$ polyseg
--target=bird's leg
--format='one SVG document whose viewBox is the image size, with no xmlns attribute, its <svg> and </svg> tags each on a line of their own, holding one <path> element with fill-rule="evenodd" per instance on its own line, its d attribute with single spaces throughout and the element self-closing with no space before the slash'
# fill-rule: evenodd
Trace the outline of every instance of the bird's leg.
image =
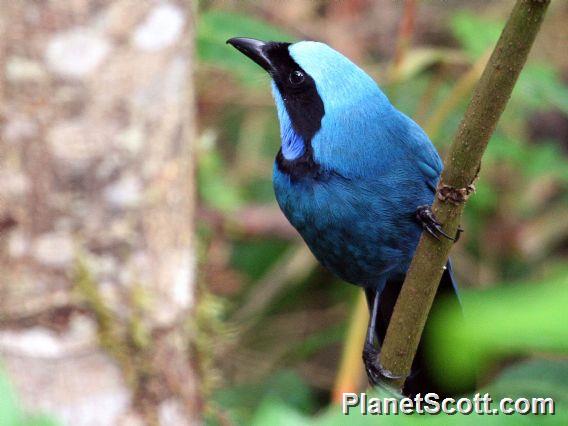
<svg viewBox="0 0 568 426">
<path fill-rule="evenodd" d="M 368 379 L 371 386 L 375 386 L 383 384 L 385 379 L 394 379 L 399 378 L 383 368 L 379 361 L 380 346 L 374 344 L 376 331 L 376 322 L 378 311 L 380 291 L 376 291 L 374 297 L 372 307 L 370 311 L 370 318 L 362 354 L 363 361 Z"/>
<path fill-rule="evenodd" d="M 442 236 L 452 241 L 457 241 L 457 239 L 450 236 L 444 232 L 440 223 L 432 211 L 430 205 L 422 205 L 417 208 L 416 213 L 416 217 L 421 224 L 424 230 L 430 234 L 430 235 L 438 240 L 439 240 L 441 235 Z"/>
</svg>

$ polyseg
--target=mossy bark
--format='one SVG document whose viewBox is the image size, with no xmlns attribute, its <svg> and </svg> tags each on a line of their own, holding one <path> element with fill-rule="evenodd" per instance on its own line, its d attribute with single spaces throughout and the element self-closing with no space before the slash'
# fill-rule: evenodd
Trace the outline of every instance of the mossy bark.
<svg viewBox="0 0 568 426">
<path fill-rule="evenodd" d="M 433 206 L 434 213 L 443 224 L 446 233 L 452 235 L 456 233 L 465 203 L 473 187 L 486 146 L 507 103 L 539 29 L 550 0 L 518 0 L 483 73 L 474 91 L 472 99 L 467 109 L 445 160 L 445 165 Z M 436 293 L 452 243 L 448 240 L 438 241 L 424 234 L 420 241 L 395 307 L 387 332 L 380 357 L 380 361 L 384 368 L 400 378 L 390 381 L 395 387 L 402 388 L 404 381 L 409 374 L 425 323 Z"/>
<path fill-rule="evenodd" d="M 0 328 L 7 329 L 6 322 L 23 323 L 20 333 L 33 326 L 39 336 L 57 341 L 57 354 L 41 360 L 34 354 L 47 345 L 29 344 L 29 352 L 2 357 L 12 381 L 26 384 L 28 391 L 22 395 L 24 405 L 48 406 L 54 414 L 103 424 L 130 423 L 155 424 L 166 412 L 171 424 L 200 423 L 202 412 L 200 353 L 196 349 L 197 276 L 196 271 L 197 247 L 194 229 L 195 194 L 193 161 L 197 127 L 193 74 L 197 60 L 194 54 L 197 2 L 186 0 L 167 2 L 118 0 L 68 2 L 1 1 L 0 16 L 0 86 L 2 138 L 0 145 L 0 267 L 1 273 Z M 112 409 L 96 407 L 100 397 L 112 402 Z M 67 378 L 61 387 L 60 377 Z"/>
</svg>

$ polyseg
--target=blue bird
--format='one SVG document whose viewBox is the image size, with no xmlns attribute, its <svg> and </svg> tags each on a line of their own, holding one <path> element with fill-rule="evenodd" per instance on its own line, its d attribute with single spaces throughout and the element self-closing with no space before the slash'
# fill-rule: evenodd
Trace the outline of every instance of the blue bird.
<svg viewBox="0 0 568 426">
<path fill-rule="evenodd" d="M 316 258 L 324 267 L 344 280 L 364 288 L 370 311 L 370 320 L 362 356 L 371 385 L 379 384 L 384 373 L 378 361 L 378 355 L 393 308 L 422 231 L 426 230 L 433 237 L 454 239 L 446 234 L 430 209 L 443 165 L 435 148 L 425 133 L 414 121 L 394 107 L 372 78 L 348 59 L 327 45 L 319 42 L 303 41 L 295 43 L 265 42 L 248 38 L 233 38 L 226 41 L 265 69 L 272 78 L 272 90 L 280 122 L 281 146 L 274 163 L 273 182 L 276 198 L 283 213 L 302 237 Z M 438 390 L 434 372 L 429 371 L 420 348 L 404 390 L 407 395 Z M 458 297 L 449 262 L 441 280 L 437 300 L 442 292 L 450 292 Z"/>
</svg>

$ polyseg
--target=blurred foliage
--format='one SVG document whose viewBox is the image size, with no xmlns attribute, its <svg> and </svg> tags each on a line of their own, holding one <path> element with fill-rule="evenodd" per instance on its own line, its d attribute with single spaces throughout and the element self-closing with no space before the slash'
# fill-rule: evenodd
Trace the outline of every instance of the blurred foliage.
<svg viewBox="0 0 568 426">
<path fill-rule="evenodd" d="M 257 410 L 260 401 L 268 401 L 267 405 L 285 405 L 287 410 L 295 411 L 304 415 L 312 413 L 316 407 L 314 396 L 307 385 L 293 371 L 281 371 L 260 385 L 243 384 L 229 389 L 220 390 L 215 397 L 215 404 L 230 412 L 232 420 L 240 424 L 250 424 L 254 416 L 262 415 L 262 408 Z"/>
<path fill-rule="evenodd" d="M 530 416 L 517 414 L 507 415 L 501 414 L 493 416 L 473 413 L 468 415 L 455 414 L 423 415 L 418 414 L 406 415 L 362 415 L 359 409 L 351 409 L 349 416 L 342 415 L 340 406 L 331 406 L 316 417 L 307 417 L 283 400 L 270 396 L 262 400 L 252 422 L 253 425 L 311 425 L 324 426 L 343 425 L 348 421 L 350 425 L 368 425 L 388 421 L 388 425 L 413 425 L 424 424 L 447 425 L 476 425 L 480 423 L 492 425 L 547 424 L 559 425 L 568 422 L 567 399 L 567 391 L 568 367 L 566 362 L 536 360 L 506 369 L 493 384 L 481 390 L 481 394 L 489 393 L 493 399 L 492 408 L 495 408 L 497 399 L 504 397 L 510 398 L 540 396 L 544 395 L 553 397 L 556 403 L 554 415 L 538 416 L 538 420 Z M 369 392 L 368 397 L 391 397 L 394 395 L 381 391 Z"/>
<path fill-rule="evenodd" d="M 0 424 L 3 426 L 57 426 L 56 422 L 45 416 L 26 413 L 21 408 L 11 386 L 3 372 L 0 369 Z"/>
<path fill-rule="evenodd" d="M 202 223 L 207 266 L 205 281 L 227 298 L 224 319 L 229 323 L 247 299 L 258 292 L 270 296 L 252 323 L 237 323 L 239 337 L 228 345 L 219 344 L 217 355 L 225 384 L 214 394 L 210 424 L 344 424 L 346 419 L 337 407 L 328 405 L 349 314 L 359 289 L 339 282 L 319 267 L 301 274 L 303 282 L 287 282 L 295 276 L 269 276 L 302 242 L 293 234 L 274 234 L 270 225 L 263 232 L 259 222 L 281 222 L 282 216 L 261 217 L 253 231 L 246 216 L 252 206 L 275 205 L 271 188 L 272 162 L 279 145 L 279 131 L 267 77 L 261 69 L 224 44 L 229 37 L 244 36 L 268 40 L 322 39 L 334 44 L 334 24 L 343 25 L 335 3 L 316 6 L 306 25 L 293 21 L 298 14 L 293 5 L 281 5 L 277 18 L 260 4 L 240 7 L 238 12 L 214 2 L 200 11 L 197 45 L 200 63 L 197 75 L 201 130 L 198 154 L 199 207 L 205 211 Z M 459 286 L 473 289 L 463 294 L 465 315 L 472 320 L 465 335 L 457 335 L 446 325 L 453 319 L 440 316 L 441 329 L 432 352 L 444 353 L 443 366 L 459 375 L 481 366 L 486 390 L 493 398 L 552 394 L 560 405 L 566 408 L 568 339 L 562 318 L 567 291 L 565 260 L 568 240 L 568 184 L 567 139 L 535 117 L 554 113 L 568 121 L 568 88 L 562 79 L 563 71 L 546 55 L 536 52 L 525 68 L 487 150 L 478 182 L 463 216 L 464 234 L 452 252 Z M 361 50 L 356 60 L 378 81 L 396 106 L 427 128 L 435 118 L 440 120 L 431 138 L 442 154 L 451 141 L 469 99 L 472 85 L 464 78 L 492 47 L 504 26 L 480 5 L 473 11 L 448 4 L 447 20 L 424 16 L 436 29 L 434 39 L 415 40 L 394 72 L 389 65 L 390 58 L 377 55 L 372 27 L 363 25 L 349 36 Z M 388 424 L 448 423 L 446 416 L 389 416 Z M 532 416 L 499 416 L 484 416 L 483 423 L 494 424 L 532 423 Z M 566 409 L 553 416 L 539 417 L 537 423 L 566 423 Z M 350 424 L 377 423 L 376 416 L 349 415 Z M 478 415 L 451 417 L 451 424 L 478 424 Z M 510 5 L 504 1 L 499 8 L 508 11 Z M 213 221 L 211 211 L 222 217 Z"/>
<path fill-rule="evenodd" d="M 455 380 L 479 369 L 491 359 L 514 354 L 535 354 L 534 358 L 524 361 L 506 369 L 487 385 L 480 389 L 480 394 L 489 393 L 494 401 L 504 397 L 513 398 L 552 397 L 555 402 L 556 416 L 539 416 L 538 424 L 562 424 L 568 420 L 568 363 L 566 358 L 542 358 L 541 351 L 568 354 L 568 331 L 565 325 L 565 307 L 568 302 L 568 275 L 565 269 L 559 271 L 543 283 L 536 285 L 522 284 L 479 291 L 467 291 L 462 294 L 464 308 L 468 315 L 465 331 L 447 325 L 460 323 L 460 313 L 441 310 L 436 318 L 437 331 L 428 343 L 435 359 L 448 380 Z M 332 406 L 312 420 L 306 416 L 315 410 L 314 398 L 306 384 L 292 373 L 282 372 L 258 386 L 246 385 L 220 391 L 215 402 L 231 412 L 234 421 L 240 424 L 306 424 L 329 425 L 342 424 L 346 420 L 338 406 Z M 417 424 L 425 421 L 434 424 L 447 424 L 446 415 L 438 416 L 389 416 L 389 424 Z M 491 424 L 518 424 L 523 421 L 530 423 L 528 416 L 515 415 L 511 416 L 501 415 L 493 417 L 482 416 Z M 372 416 L 363 416 L 354 408 L 349 416 L 349 423 L 366 424 L 374 421 Z M 452 415 L 452 424 L 477 424 L 476 414 L 466 416 Z M 379 393 L 375 396 L 392 396 Z"/>
<path fill-rule="evenodd" d="M 306 407 L 313 399 L 307 387 L 300 380 L 291 378 L 282 382 L 283 386 L 278 388 L 278 380 L 271 380 L 260 388 L 240 389 L 244 392 L 232 394 L 239 397 L 223 400 L 225 408 L 234 406 L 243 411 L 243 418 L 230 418 L 239 424 L 266 425 L 306 425 L 323 426 L 344 425 L 346 421 L 354 425 L 367 425 L 388 420 L 388 424 L 401 425 L 435 424 L 440 425 L 476 425 L 482 420 L 484 424 L 502 425 L 535 424 L 535 420 L 529 416 L 517 414 L 506 415 L 502 414 L 493 416 L 473 413 L 469 415 L 454 414 L 424 415 L 417 414 L 409 415 L 362 415 L 359 408 L 352 408 L 348 416 L 342 415 L 340 406 L 333 405 L 314 416 L 308 417 Z M 538 416 L 537 424 L 565 424 L 568 420 L 568 363 L 555 360 L 534 359 L 506 369 L 495 380 L 492 384 L 480 390 L 480 394 L 488 393 L 493 398 L 491 408 L 496 408 L 498 399 L 503 398 L 511 398 L 552 397 L 555 402 L 555 415 Z M 384 390 L 376 390 L 368 393 L 368 398 L 377 397 L 392 397 L 396 395 Z M 248 411 L 251 398 L 260 397 L 256 412 Z M 280 395 L 283 390 L 286 394 Z"/>
<path fill-rule="evenodd" d="M 223 158 L 217 155 L 213 150 L 204 151 L 200 157 L 197 179 L 199 184 L 199 194 L 205 203 L 211 207 L 225 211 L 232 211 L 239 207 L 243 202 L 242 194 L 238 187 L 232 184 L 224 173 L 226 166 L 224 163 Z M 213 144 L 212 135 L 209 135 L 210 143 Z M 206 142 L 202 142 L 203 147 Z"/>
<path fill-rule="evenodd" d="M 197 42 L 197 50 L 198 58 L 204 62 L 221 67 L 237 76 L 245 84 L 254 86 L 264 75 L 264 71 L 251 61 L 243 61 L 242 56 L 238 52 L 228 49 L 225 43 L 228 39 L 240 34 L 247 37 L 264 40 L 287 41 L 293 41 L 292 37 L 272 26 L 243 14 L 232 12 L 225 12 L 217 10 L 212 10 L 202 14 L 198 23 Z"/>
<path fill-rule="evenodd" d="M 436 312 L 435 321 L 437 331 L 427 345 L 431 357 L 445 373 L 443 378 L 450 381 L 460 380 L 463 376 L 475 375 L 477 371 L 486 371 L 492 361 L 515 355 L 529 355 L 536 352 L 545 352 L 553 354 L 568 354 L 568 328 L 565 323 L 566 306 L 568 306 L 568 269 L 561 268 L 551 276 L 536 283 L 520 283 L 479 291 L 468 290 L 463 292 L 461 296 L 466 319 L 464 327 L 452 327 L 447 324 L 461 324 L 462 313 L 445 310 Z M 563 389 L 568 396 L 568 380 Z M 445 347 L 444 351 L 438 350 Z"/>
<path fill-rule="evenodd" d="M 557 71 L 548 64 L 536 63 L 528 63 L 521 74 L 513 95 L 513 102 L 521 102 L 523 106 L 530 108 L 524 110 L 526 114 L 531 112 L 531 108 L 547 108 L 556 107 L 568 113 L 568 88 L 560 80 Z M 489 48 L 493 46 L 499 37 L 502 27 L 502 22 L 494 21 L 479 17 L 469 12 L 458 12 L 452 20 L 451 26 L 454 35 L 459 41 L 465 53 L 472 59 L 478 58 Z"/>
</svg>

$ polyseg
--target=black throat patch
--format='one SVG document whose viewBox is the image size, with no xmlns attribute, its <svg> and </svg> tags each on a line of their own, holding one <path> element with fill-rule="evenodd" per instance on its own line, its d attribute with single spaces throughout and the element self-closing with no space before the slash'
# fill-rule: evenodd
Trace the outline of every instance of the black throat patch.
<svg viewBox="0 0 568 426">
<path fill-rule="evenodd" d="M 271 75 L 279 91 L 294 130 L 304 140 L 304 154 L 298 158 L 291 160 L 287 160 L 280 149 L 276 157 L 277 166 L 280 171 L 289 175 L 292 180 L 296 180 L 306 177 L 318 177 L 321 173 L 319 165 L 314 161 L 311 140 L 316 133 L 321 127 L 321 121 L 325 113 L 324 104 L 318 93 L 313 78 L 308 74 L 294 61 L 289 52 L 289 43 L 269 42 L 265 51 L 272 65 Z M 297 71 L 301 73 L 303 78 L 299 84 Z"/>
</svg>

